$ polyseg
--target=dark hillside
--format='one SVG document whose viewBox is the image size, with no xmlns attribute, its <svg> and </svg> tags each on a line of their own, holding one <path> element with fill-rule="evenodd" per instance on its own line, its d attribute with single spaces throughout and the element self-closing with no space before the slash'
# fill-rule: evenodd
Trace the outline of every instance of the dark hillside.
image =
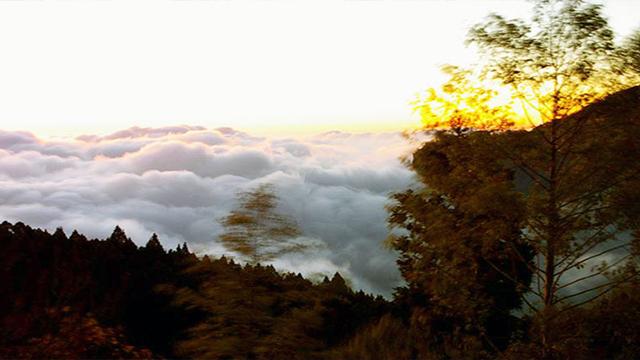
<svg viewBox="0 0 640 360">
<path fill-rule="evenodd" d="M 0 358 L 37 358 L 42 356 L 64 358 L 88 358 L 189 357 L 199 354 L 192 349 L 206 349 L 208 355 L 224 353 L 235 356 L 253 357 L 268 350 L 272 357 L 287 351 L 317 356 L 348 338 L 359 327 L 378 317 L 388 307 L 384 300 L 352 291 L 338 274 L 320 284 L 314 284 L 299 275 L 278 273 L 273 267 L 239 265 L 228 259 L 198 258 L 183 245 L 174 250 L 165 251 L 155 234 L 144 247 L 137 247 L 118 226 L 109 238 L 102 240 L 89 240 L 75 231 L 68 238 L 60 228 L 53 234 L 18 223 L 13 225 L 6 222 L 0 225 L 0 299 Z M 198 331 L 204 327 L 216 340 L 201 344 Z M 242 334 L 244 328 L 251 332 L 238 343 L 236 338 Z"/>
</svg>

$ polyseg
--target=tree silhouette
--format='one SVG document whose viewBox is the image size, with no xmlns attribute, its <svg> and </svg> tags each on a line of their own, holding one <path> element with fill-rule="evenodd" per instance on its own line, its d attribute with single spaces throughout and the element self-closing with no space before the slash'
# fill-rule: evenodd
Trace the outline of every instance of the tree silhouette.
<svg viewBox="0 0 640 360">
<path fill-rule="evenodd" d="M 459 135 L 472 130 L 505 130 L 515 125 L 515 120 L 507 104 L 497 104 L 495 100 L 499 97 L 498 91 L 488 87 L 481 80 L 474 71 L 451 65 L 445 65 L 440 70 L 449 77 L 439 88 L 431 88 L 427 90 L 426 96 L 417 98 L 413 103 L 415 111 L 419 112 L 425 128 L 430 129 L 447 129 Z"/>
<path fill-rule="evenodd" d="M 449 102 L 451 111 L 440 112 L 443 118 L 434 124 L 425 118 L 429 128 L 451 127 L 415 153 L 411 164 L 429 189 L 409 202 L 422 201 L 424 214 L 417 210 L 407 219 L 392 218 L 392 224 L 416 232 L 416 225 L 433 236 L 456 239 L 446 244 L 463 242 L 457 234 L 466 229 L 482 232 L 496 241 L 514 245 L 503 247 L 526 265 L 534 276 L 531 284 L 505 270 L 497 260 L 485 258 L 486 265 L 527 293 L 522 299 L 536 316 L 542 358 L 551 358 L 560 336 L 552 330 L 555 319 L 574 308 L 587 304 L 635 277 L 635 271 L 611 281 L 607 276 L 634 260 L 638 230 L 637 189 L 640 126 L 635 106 L 639 101 L 637 88 L 614 94 L 602 102 L 603 97 L 630 86 L 632 67 L 620 67 L 612 32 L 601 12 L 601 6 L 579 1 L 543 0 L 535 3 L 532 21 L 511 20 L 495 15 L 470 30 L 469 43 L 477 46 L 484 56 L 479 72 L 481 80 L 498 82 L 523 109 L 522 114 L 515 113 L 514 107 L 507 106 L 500 112 L 490 105 L 496 94 L 472 89 L 471 82 L 454 73 L 450 83 L 463 85 L 451 88 L 455 99 L 481 100 L 486 105 L 469 107 L 467 102 Z M 395 248 L 420 254 L 440 249 L 432 238 L 426 238 L 420 246 L 406 247 L 401 240 L 393 243 Z M 487 116 L 498 124 L 514 123 L 523 116 L 533 129 L 529 131 L 482 125 Z M 445 253 L 432 259 L 439 267 L 459 261 L 464 264 L 465 252 Z M 503 216 L 490 229 L 475 224 L 502 212 Z M 535 255 L 533 263 L 518 245 L 520 236 Z M 521 234 L 510 238 L 499 231 L 516 224 Z M 443 103 L 441 95 L 424 100 L 419 106 L 427 109 L 434 103 Z M 397 197 L 397 213 L 411 209 Z M 460 223 L 460 211 L 473 221 Z M 439 94 L 447 94 L 447 83 Z M 466 98 L 456 94 L 472 94 Z"/>
<path fill-rule="evenodd" d="M 622 46 L 618 49 L 618 53 L 620 60 L 619 66 L 631 73 L 631 76 L 635 75 L 635 79 L 636 83 L 640 74 L 640 29 L 637 29 L 623 41 Z"/>
<path fill-rule="evenodd" d="M 469 354 L 479 357 L 506 347 L 516 322 L 510 313 L 521 305 L 521 297 L 526 292 L 532 273 L 529 267 L 533 255 L 521 229 L 526 213 L 523 198 L 515 189 L 512 171 L 495 160 L 486 149 L 491 133 L 480 133 L 464 136 L 443 133 L 437 135 L 435 140 L 426 143 L 413 154 L 412 168 L 429 188 L 413 189 L 393 195 L 394 202 L 390 207 L 389 223 L 392 228 L 402 230 L 389 236 L 389 244 L 400 253 L 398 265 L 413 298 L 412 324 L 430 334 L 424 339 L 452 359 Z"/>
<path fill-rule="evenodd" d="M 615 65 L 613 34 L 601 12 L 601 6 L 578 1 L 539 1 L 535 6 L 532 24 L 508 20 L 494 14 L 488 22 L 473 28 L 469 40 L 488 55 L 487 73 L 512 89 L 515 96 L 535 109 L 544 125 L 529 133 L 508 135 L 503 152 L 528 179 L 529 185 L 526 190 L 528 197 L 526 233 L 538 256 L 535 267 L 536 290 L 530 289 L 542 302 L 541 341 L 544 356 L 549 356 L 551 345 L 550 325 L 558 306 L 564 306 L 566 301 L 585 295 L 579 302 L 567 306 L 577 306 L 598 296 L 598 291 L 607 291 L 619 282 L 587 283 L 588 288 L 571 291 L 571 287 L 584 288 L 584 282 L 602 275 L 630 257 L 631 240 L 619 237 L 628 227 L 621 209 L 614 209 L 615 193 L 626 186 L 637 174 L 636 157 L 637 146 L 627 147 L 620 132 L 638 132 L 638 124 L 628 119 L 605 122 L 600 120 L 595 107 L 579 116 L 567 117 L 603 96 L 628 85 L 621 76 L 612 76 Z M 568 277 L 566 273 L 601 262 L 622 250 L 627 250 L 608 264 L 594 268 L 593 274 Z M 612 113 L 621 111 L 631 104 L 623 100 L 610 102 L 607 110 Z M 606 133 L 606 138 L 598 137 L 596 133 Z"/>
<path fill-rule="evenodd" d="M 385 313 L 389 302 L 349 289 L 339 274 L 317 285 L 297 274 L 277 272 L 272 266 L 250 265 L 241 266 L 227 258 L 196 257 L 184 244 L 175 249 L 164 250 L 157 236 L 153 234 L 145 247 L 131 246 L 123 229 L 118 229 L 106 240 L 89 240 L 76 231 L 68 238 L 60 228 L 53 234 L 18 223 L 14 225 L 4 222 L 0 224 L 0 243 L 3 247 L 0 257 L 0 283 L 9 285 L 0 287 L 0 358 L 53 358 L 76 359 L 131 358 L 282 359 L 323 359 L 325 353 L 350 337 L 362 326 Z"/>
<path fill-rule="evenodd" d="M 218 237 L 223 245 L 228 249 L 246 257 L 253 264 L 271 261 L 279 256 L 287 253 L 303 251 L 310 246 L 295 239 L 302 234 L 294 220 L 277 212 L 277 197 L 271 184 L 263 184 L 252 190 L 238 193 L 238 207 L 230 212 L 227 216 L 219 221 L 224 228 L 224 233 Z"/>
</svg>

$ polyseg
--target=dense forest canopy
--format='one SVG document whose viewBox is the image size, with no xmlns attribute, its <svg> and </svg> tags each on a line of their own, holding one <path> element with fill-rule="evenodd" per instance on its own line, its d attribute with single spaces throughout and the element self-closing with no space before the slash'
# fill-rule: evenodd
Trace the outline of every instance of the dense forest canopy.
<svg viewBox="0 0 640 360">
<path fill-rule="evenodd" d="M 280 358 L 309 359 L 324 356 L 339 346 L 359 328 L 389 310 L 391 305 L 382 298 L 352 291 L 339 274 L 314 284 L 298 274 L 280 273 L 270 266 L 252 265 L 242 266 L 227 258 L 199 258 L 184 245 L 166 252 L 154 234 L 144 247 L 137 247 L 119 227 L 105 240 L 89 240 L 74 231 L 69 237 L 60 229 L 52 234 L 20 224 L 0 224 L 0 242 L 4 250 L 0 253 L 0 282 L 5 285 L 0 288 L 0 358 Z"/>
</svg>

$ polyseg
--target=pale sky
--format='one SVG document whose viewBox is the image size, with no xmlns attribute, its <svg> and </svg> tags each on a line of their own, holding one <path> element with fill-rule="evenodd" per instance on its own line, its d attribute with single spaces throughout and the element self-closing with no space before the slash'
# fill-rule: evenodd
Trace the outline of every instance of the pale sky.
<svg viewBox="0 0 640 360">
<path fill-rule="evenodd" d="M 228 126 L 254 133 L 292 133 L 326 131 L 331 129 L 355 131 L 399 130 L 418 122 L 409 104 L 416 94 L 439 80 L 438 66 L 447 63 L 461 64 L 473 60 L 473 53 L 463 47 L 467 29 L 493 11 L 512 17 L 527 17 L 530 4 L 525 1 L 346 0 L 288 1 L 199 0 L 23 1 L 0 1 L 0 130 L 28 130 L 44 137 L 77 135 L 83 133 L 103 134 L 132 126 L 154 127 L 181 124 L 199 125 L 212 128 Z M 616 31 L 623 36 L 640 24 L 640 1 L 630 0 L 605 1 L 605 11 Z"/>
</svg>

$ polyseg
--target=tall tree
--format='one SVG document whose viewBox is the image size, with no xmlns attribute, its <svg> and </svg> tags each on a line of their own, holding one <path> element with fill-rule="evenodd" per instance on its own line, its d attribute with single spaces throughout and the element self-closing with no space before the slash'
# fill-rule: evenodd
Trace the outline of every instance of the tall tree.
<svg viewBox="0 0 640 360">
<path fill-rule="evenodd" d="M 278 199 L 273 188 L 270 184 L 262 184 L 252 190 L 238 193 L 238 207 L 230 212 L 227 216 L 219 221 L 224 228 L 224 233 L 219 238 L 223 245 L 228 249 L 246 257 L 253 264 L 270 261 L 283 254 L 305 250 L 309 245 L 296 240 L 302 234 L 294 220 L 276 211 Z"/>
<path fill-rule="evenodd" d="M 614 263 L 598 267 L 589 275 L 566 276 L 572 271 L 587 265 L 594 265 L 621 250 L 630 250 L 631 241 L 620 236 L 629 227 L 621 211 L 611 204 L 616 201 L 616 189 L 621 189 L 637 175 L 637 146 L 627 147 L 620 132 L 638 132 L 638 123 L 626 118 L 614 125 L 611 119 L 605 123 L 594 110 L 571 118 L 567 117 L 605 95 L 627 86 L 622 76 L 612 76 L 615 65 L 613 34 L 601 12 L 601 6 L 577 0 L 546 0 L 535 3 L 533 20 L 530 24 L 493 15 L 488 21 L 473 28 L 468 39 L 489 57 L 485 69 L 490 76 L 511 87 L 513 94 L 537 112 L 539 121 L 546 123 L 530 133 L 508 134 L 505 154 L 528 178 L 528 217 L 525 229 L 530 243 L 535 247 L 538 257 L 535 270 L 537 291 L 531 290 L 542 302 L 541 342 L 544 356 L 548 356 L 552 345 L 550 325 L 558 306 L 564 306 L 569 299 L 581 299 L 577 304 L 567 305 L 566 309 L 592 299 L 618 284 L 609 282 L 601 283 L 590 281 L 586 290 L 570 291 L 571 287 L 602 275 L 629 256 L 628 251 L 615 259 Z M 607 110 L 617 113 L 633 103 L 623 101 Z M 606 133 L 606 138 L 596 136 L 597 132 Z"/>
<path fill-rule="evenodd" d="M 636 272 L 611 280 L 606 276 L 634 258 L 638 231 L 637 199 L 640 149 L 636 138 L 640 135 L 640 123 L 636 109 L 640 91 L 636 88 L 620 93 L 600 102 L 605 96 L 629 86 L 628 68 L 618 68 L 613 34 L 601 12 L 601 7 L 578 0 L 540 0 L 535 3 L 532 21 L 509 20 L 495 14 L 471 30 L 468 42 L 477 46 L 484 56 L 480 73 L 487 80 L 498 82 L 523 108 L 522 114 L 517 115 L 512 107 L 499 112 L 498 123 L 516 123 L 519 117 L 525 117 L 530 125 L 539 125 L 529 131 L 487 127 L 477 122 L 493 115 L 485 110 L 492 107 L 471 106 L 463 112 L 456 110 L 459 102 L 449 106 L 455 111 L 441 112 L 441 123 L 465 124 L 441 134 L 414 154 L 412 165 L 430 190 L 418 198 L 425 203 L 418 212 L 423 218 L 421 226 L 430 237 L 421 242 L 418 253 L 439 248 L 433 236 L 454 237 L 447 244 L 462 242 L 457 234 L 463 229 L 479 232 L 499 243 L 516 245 L 507 246 L 534 275 L 531 284 L 489 261 L 488 266 L 527 293 L 523 298 L 539 324 L 540 357 L 551 358 L 560 336 L 553 331 L 553 321 L 559 314 L 588 303 L 632 279 Z M 463 212 L 474 221 L 487 219 L 485 202 L 493 203 L 501 211 L 512 214 L 489 227 L 481 227 L 436 215 Z M 535 258 L 533 262 L 517 248 L 518 242 L 498 231 L 508 224 L 517 225 L 524 243 L 534 250 Z M 450 91 L 446 83 L 441 94 L 479 94 L 467 84 L 452 76 L 452 82 L 464 85 Z M 464 252 L 445 256 L 441 254 L 432 261 L 438 265 L 464 263 Z M 426 100 L 423 106 L 444 102 L 437 96 Z M 496 97 L 492 95 L 479 99 L 487 104 Z M 506 199 L 517 205 L 510 208 L 501 204 Z M 405 223 L 403 227 L 415 233 L 415 225 Z M 470 206 L 456 194 L 467 194 Z M 514 222 L 506 221 L 518 215 L 523 216 Z M 395 247 L 403 251 L 402 242 L 396 242 Z M 499 119 L 509 113 L 510 122 Z M 408 209 L 401 201 L 399 209 Z M 431 204 L 442 203 L 435 210 Z M 482 186 L 494 191 L 486 193 Z M 478 116 L 474 109 L 484 114 Z"/>
<path fill-rule="evenodd" d="M 427 186 L 423 189 L 411 189 L 393 196 L 394 203 L 390 207 L 389 224 L 395 229 L 400 229 L 389 240 L 392 247 L 400 253 L 398 264 L 413 297 L 412 325 L 429 334 L 425 337 L 433 351 L 444 354 L 444 358 L 482 357 L 507 347 L 517 320 L 510 313 L 519 307 L 530 281 L 532 252 L 526 243 L 522 228 L 526 214 L 523 196 L 516 191 L 513 181 L 514 172 L 494 159 L 486 149 L 492 135 L 488 133 L 478 133 L 471 136 L 441 133 L 414 153 L 412 167 Z"/>
<path fill-rule="evenodd" d="M 640 72 L 640 28 L 636 30 L 623 41 L 622 46 L 618 49 L 618 53 L 620 58 L 620 66 L 627 71 L 637 76 Z"/>
</svg>

